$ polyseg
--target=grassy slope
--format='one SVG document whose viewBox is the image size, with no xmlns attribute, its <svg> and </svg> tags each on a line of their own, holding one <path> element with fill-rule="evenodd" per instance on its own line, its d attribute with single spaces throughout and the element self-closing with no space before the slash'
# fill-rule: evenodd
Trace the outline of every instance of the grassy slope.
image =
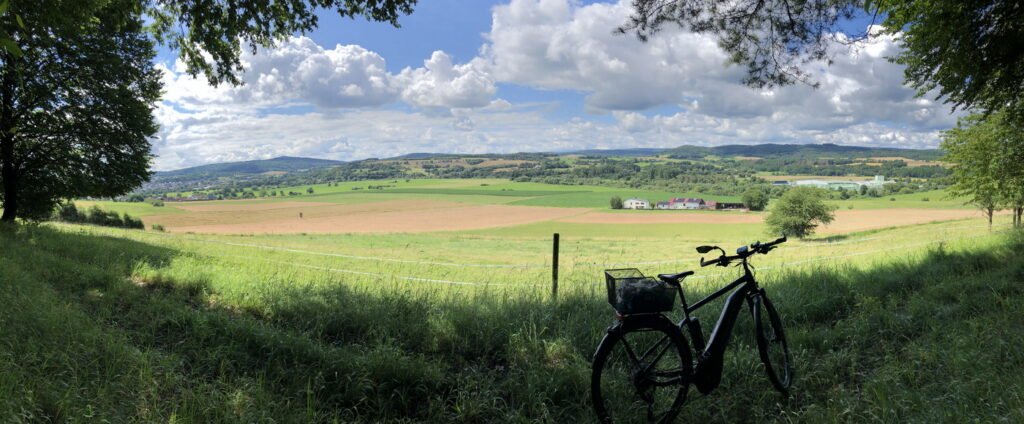
<svg viewBox="0 0 1024 424">
<path fill-rule="evenodd" d="M 0 255 L 0 295 L 9 306 L 0 310 L 0 411 L 2 420 L 249 422 L 273 419 L 279 422 L 412 420 L 478 422 L 538 421 L 573 422 L 590 419 L 588 357 L 611 318 L 599 289 L 565 293 L 556 304 L 541 294 L 511 297 L 474 291 L 368 290 L 322 275 L 305 284 L 290 283 L 296 276 L 275 271 L 257 288 L 232 292 L 219 281 L 243 270 L 173 246 L 117 239 L 42 227 L 15 227 L 0 232 L 5 248 Z M 784 401 L 771 391 L 758 366 L 750 337 L 740 337 L 728 356 L 722 388 L 712 397 L 693 396 L 683 415 L 695 421 L 884 421 L 899 422 L 1019 421 L 1024 418 L 1023 330 L 1018 313 L 1024 306 L 1024 243 L 1017 237 L 971 243 L 866 268 L 844 267 L 766 277 L 765 284 L 786 321 L 799 370 L 794 396 Z M 737 335 L 749 333 L 749 322 L 741 320 Z"/>
<path fill-rule="evenodd" d="M 101 201 L 76 201 L 75 204 L 81 211 L 85 211 L 93 206 L 97 206 L 104 210 L 113 211 L 120 213 L 127 213 L 133 216 L 143 216 L 159 214 L 169 214 L 186 212 L 182 209 L 175 208 L 173 203 L 161 207 L 157 207 L 145 202 L 123 202 Z"/>
<path fill-rule="evenodd" d="M 746 236 L 764 234 L 767 228 L 762 224 L 731 224 L 727 225 L 713 224 L 591 224 L 547 221 L 533 224 L 467 231 L 464 233 L 502 237 L 549 237 L 554 233 L 559 233 L 564 237 L 610 237 L 614 238 L 633 237 L 660 238 L 678 238 L 706 240 L 738 239 Z"/>
<path fill-rule="evenodd" d="M 901 208 L 926 209 L 975 209 L 973 205 L 966 205 L 963 200 L 950 199 L 947 193 L 942 190 L 935 190 L 917 193 L 887 196 L 878 198 L 860 198 L 845 200 L 838 200 L 831 202 L 840 208 L 845 209 L 852 205 L 854 209 L 878 209 Z"/>
</svg>

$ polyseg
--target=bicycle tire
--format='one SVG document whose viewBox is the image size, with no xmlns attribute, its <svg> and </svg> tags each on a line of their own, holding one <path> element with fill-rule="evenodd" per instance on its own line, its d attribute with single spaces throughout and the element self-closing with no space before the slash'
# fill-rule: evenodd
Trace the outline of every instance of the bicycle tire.
<svg viewBox="0 0 1024 424">
<path fill-rule="evenodd" d="M 632 324 L 623 322 L 608 332 L 594 355 L 591 392 L 595 410 L 600 421 L 604 424 L 638 422 L 671 423 L 685 402 L 693 367 L 689 346 L 680 329 L 665 318 L 641 324 Z M 642 347 L 647 354 L 638 351 Z M 651 371 L 636 371 L 644 368 Z"/>
<path fill-rule="evenodd" d="M 763 363 L 769 380 L 776 390 L 786 395 L 793 379 L 792 361 L 781 320 L 771 301 L 763 293 L 753 299 L 753 316 L 755 327 L 756 338 L 760 356 Z"/>
</svg>

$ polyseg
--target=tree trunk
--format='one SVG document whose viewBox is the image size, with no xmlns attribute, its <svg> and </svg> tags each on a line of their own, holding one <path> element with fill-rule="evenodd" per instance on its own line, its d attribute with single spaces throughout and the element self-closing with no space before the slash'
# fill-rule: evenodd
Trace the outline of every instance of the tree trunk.
<svg viewBox="0 0 1024 424">
<path fill-rule="evenodd" d="M 14 163 L 13 144 L 13 137 L 5 133 L 0 139 L 0 161 L 2 161 L 2 170 L 0 170 L 0 175 L 2 175 L 4 196 L 3 207 L 3 213 L 0 217 L 0 221 L 7 222 L 13 222 L 17 216 L 18 210 L 18 181 L 17 171 Z"/>
<path fill-rule="evenodd" d="M 987 216 L 988 222 L 988 228 L 991 233 L 993 222 L 993 220 L 994 208 L 990 207 L 985 210 Z"/>
<path fill-rule="evenodd" d="M 3 167 L 2 171 L 3 179 L 3 216 L 0 216 L 0 221 L 9 222 L 13 222 L 17 215 L 17 170 L 14 169 L 14 157 L 13 153 L 14 149 L 13 145 L 9 146 L 6 144 L 13 144 L 13 142 L 8 143 L 7 140 L 0 141 L 5 145 L 0 146 L 0 158 L 3 162 Z"/>
<path fill-rule="evenodd" d="M 4 67 L 3 78 L 0 82 L 0 177 L 3 181 L 3 213 L 0 217 L 0 221 L 7 222 L 12 222 L 17 218 L 18 210 L 18 170 L 15 161 L 15 122 L 14 99 L 15 83 L 11 58 L 9 53 L 4 56 Z"/>
</svg>

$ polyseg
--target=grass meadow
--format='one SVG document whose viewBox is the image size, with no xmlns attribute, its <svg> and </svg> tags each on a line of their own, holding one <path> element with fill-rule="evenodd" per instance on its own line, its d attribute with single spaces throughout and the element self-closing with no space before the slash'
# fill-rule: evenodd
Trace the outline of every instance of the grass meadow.
<svg viewBox="0 0 1024 424">
<path fill-rule="evenodd" d="M 730 248 L 765 236 L 763 228 L 704 224 L 702 232 L 628 226 L 541 223 L 529 228 L 404 234 L 262 235 L 257 236 L 169 233 L 59 224 L 0 227 L 0 294 L 7 305 L 0 314 L 0 421 L 89 422 L 160 421 L 182 423 L 235 422 L 592 422 L 589 400 L 590 356 L 614 317 L 605 297 L 601 271 L 607 267 L 634 266 L 649 274 L 695 269 L 698 258 L 692 247 L 710 242 Z M 1000 216 L 992 233 L 977 219 L 916 225 L 793 242 L 754 261 L 760 278 L 784 319 L 798 371 L 792 395 L 785 399 L 771 389 L 758 361 L 749 320 L 741 319 L 730 347 L 722 386 L 710 396 L 692 395 L 680 419 L 709 422 L 987 422 L 1024 420 L 1023 327 L 1018 313 L 1024 306 L 1024 239 Z M 684 284 L 691 302 L 735 277 L 735 269 L 706 268 Z M 561 232 L 559 297 L 550 294 L 551 233 Z M 700 315 L 707 329 L 718 313 L 709 309 Z"/>
</svg>

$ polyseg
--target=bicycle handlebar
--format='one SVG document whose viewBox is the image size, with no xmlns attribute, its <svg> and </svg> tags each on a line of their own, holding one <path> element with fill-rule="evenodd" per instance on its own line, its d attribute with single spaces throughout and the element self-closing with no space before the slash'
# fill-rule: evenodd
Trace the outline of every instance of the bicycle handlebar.
<svg viewBox="0 0 1024 424">
<path fill-rule="evenodd" d="M 762 243 L 758 241 L 748 246 L 743 246 L 737 249 L 737 254 L 732 256 L 728 256 L 724 254 L 717 258 L 705 261 L 702 256 L 700 263 L 701 267 L 717 264 L 721 266 L 727 266 L 732 260 L 743 259 L 755 254 L 765 254 L 774 249 L 776 245 L 780 244 L 788 240 L 784 233 L 780 238 L 768 243 Z"/>
</svg>

